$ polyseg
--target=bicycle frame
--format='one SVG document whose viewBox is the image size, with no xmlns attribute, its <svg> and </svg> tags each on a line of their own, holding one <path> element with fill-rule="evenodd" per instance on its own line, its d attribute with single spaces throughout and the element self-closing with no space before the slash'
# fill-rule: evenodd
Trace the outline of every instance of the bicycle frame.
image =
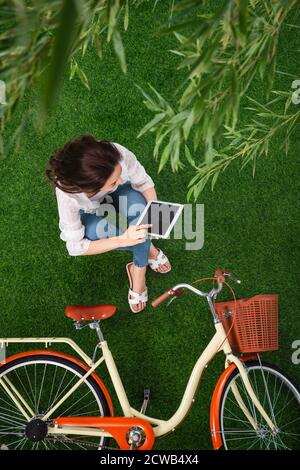
<svg viewBox="0 0 300 470">
<path fill-rule="evenodd" d="M 94 363 L 81 349 L 75 342 L 67 338 L 0 338 L 0 347 L 12 343 L 45 343 L 47 347 L 52 343 L 66 343 L 80 356 L 89 367 L 87 371 L 62 398 L 42 419 L 45 421 L 52 417 L 56 410 L 81 384 L 91 374 L 104 362 L 107 368 L 125 418 L 126 417 L 133 417 L 145 420 L 152 425 L 155 437 L 163 436 L 176 429 L 185 418 L 190 410 L 204 371 L 210 362 L 218 352 L 223 351 L 226 356 L 225 366 L 233 362 L 239 370 L 246 389 L 253 403 L 273 431 L 277 428 L 267 414 L 258 400 L 248 378 L 242 361 L 232 353 L 225 331 L 221 322 L 215 322 L 215 334 L 196 362 L 189 379 L 179 407 L 170 419 L 162 420 L 145 415 L 133 408 L 130 404 L 120 376 L 107 342 L 103 340 L 99 343 L 103 355 Z M 48 428 L 49 434 L 76 434 L 94 436 L 112 436 L 109 432 L 102 429 L 89 428 L 86 424 L 84 429 L 80 424 L 81 418 L 77 418 L 78 426 L 60 425 L 68 419 L 64 417 L 54 420 L 55 426 Z M 0 377 L 0 384 L 6 391 L 28 422 L 34 415 L 27 402 L 9 381 Z M 239 394 L 237 388 L 233 385 L 232 390 L 244 414 L 255 429 L 258 425 Z M 101 417 L 99 417 L 99 423 L 101 423 Z"/>
<path fill-rule="evenodd" d="M 49 434 L 74 434 L 94 436 L 114 436 L 114 432 L 109 432 L 115 427 L 123 428 L 123 434 L 126 426 L 125 421 L 129 422 L 133 426 L 136 418 L 136 425 L 144 423 L 144 427 L 148 429 L 148 436 L 150 441 L 157 437 L 162 436 L 175 430 L 186 417 L 192 405 L 204 371 L 217 353 L 222 351 L 226 355 L 225 366 L 226 370 L 234 364 L 238 369 L 247 392 L 251 401 L 272 431 L 276 431 L 276 426 L 268 415 L 259 401 L 248 378 L 243 361 L 233 354 L 222 323 L 215 312 L 213 301 L 222 289 L 225 275 L 230 275 L 234 279 L 230 273 L 223 272 L 219 275 L 217 270 L 215 274 L 218 286 L 207 293 L 201 291 L 187 284 L 178 284 L 171 291 L 171 295 L 184 289 L 188 289 L 199 296 L 206 298 L 212 315 L 216 332 L 209 343 L 196 362 L 190 376 L 178 408 L 169 420 L 163 420 L 148 416 L 138 411 L 130 405 L 128 398 L 112 354 L 107 343 L 104 339 L 98 321 L 94 321 L 89 325 L 97 331 L 99 342 L 97 346 L 102 349 L 102 356 L 96 361 L 88 357 L 75 342 L 67 338 L 0 338 L 0 348 L 10 343 L 45 343 L 46 347 L 54 343 L 66 343 L 81 357 L 88 367 L 83 364 L 86 372 L 71 388 L 41 419 L 45 421 L 51 419 L 55 426 L 47 428 Z M 95 370 L 103 363 L 105 363 L 124 416 L 113 418 L 114 424 L 111 418 L 91 417 L 87 418 L 77 417 L 62 417 L 55 419 L 55 412 L 62 404 L 92 373 L 95 377 Z M 5 390 L 21 412 L 28 422 L 34 417 L 34 413 L 24 398 L 8 379 L 0 377 L 0 384 Z M 239 406 L 253 428 L 257 429 L 258 424 L 245 404 L 236 385 L 232 383 L 231 389 Z M 212 410 L 214 415 L 218 415 L 218 407 L 219 402 L 215 403 L 213 398 L 212 406 L 217 408 Z M 54 354 L 61 354 L 54 351 L 39 351 L 39 353 Z M 37 352 L 31 351 L 26 354 L 32 354 Z M 69 359 L 76 361 L 76 358 L 69 357 Z M 161 297 L 165 298 L 166 293 Z M 101 382 L 97 375 L 96 377 Z"/>
</svg>

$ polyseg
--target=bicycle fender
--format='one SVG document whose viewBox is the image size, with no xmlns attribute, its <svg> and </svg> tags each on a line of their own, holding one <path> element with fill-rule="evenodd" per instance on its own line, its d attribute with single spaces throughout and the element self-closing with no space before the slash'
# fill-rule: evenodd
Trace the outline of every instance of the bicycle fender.
<svg viewBox="0 0 300 470">
<path fill-rule="evenodd" d="M 213 393 L 211 402 L 210 411 L 210 425 L 211 437 L 214 450 L 220 450 L 222 446 L 222 439 L 220 433 L 221 428 L 220 423 L 220 407 L 223 391 L 228 380 L 230 376 L 234 370 L 237 366 L 232 362 L 223 372 L 219 378 Z M 257 359 L 257 355 L 249 355 L 244 357 L 238 357 L 243 363 L 250 360 Z"/>
</svg>

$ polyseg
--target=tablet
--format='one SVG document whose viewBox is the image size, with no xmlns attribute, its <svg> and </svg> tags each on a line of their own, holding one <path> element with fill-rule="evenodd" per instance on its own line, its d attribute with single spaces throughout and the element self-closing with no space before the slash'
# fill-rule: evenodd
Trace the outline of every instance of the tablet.
<svg viewBox="0 0 300 470">
<path fill-rule="evenodd" d="M 147 204 L 145 208 L 141 214 L 137 222 L 137 225 L 144 224 L 153 224 L 153 226 L 148 229 L 148 232 L 151 236 L 159 238 L 167 238 L 179 217 L 185 205 L 180 204 L 161 201 L 156 201 L 150 200 Z"/>
</svg>

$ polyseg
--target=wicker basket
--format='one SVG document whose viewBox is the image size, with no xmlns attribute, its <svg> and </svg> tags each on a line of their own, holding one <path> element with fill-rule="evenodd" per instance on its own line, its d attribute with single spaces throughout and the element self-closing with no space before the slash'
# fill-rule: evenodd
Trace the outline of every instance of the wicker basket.
<svg viewBox="0 0 300 470">
<path fill-rule="evenodd" d="M 278 295 L 257 295 L 250 298 L 233 301 L 223 302 L 216 302 L 215 307 L 217 315 L 222 322 L 227 334 L 233 324 L 233 326 L 228 336 L 228 339 L 234 353 L 243 353 L 269 351 L 278 349 Z"/>
</svg>

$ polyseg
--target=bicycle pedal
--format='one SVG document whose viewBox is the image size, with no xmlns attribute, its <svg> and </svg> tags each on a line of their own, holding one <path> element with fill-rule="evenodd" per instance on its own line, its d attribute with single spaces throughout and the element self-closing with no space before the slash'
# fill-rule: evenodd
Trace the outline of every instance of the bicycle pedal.
<svg viewBox="0 0 300 470">
<path fill-rule="evenodd" d="M 142 406 L 140 410 L 140 413 L 144 414 L 147 408 L 149 402 L 150 396 L 150 390 L 149 388 L 145 388 L 144 391 L 144 396 Z"/>
</svg>

